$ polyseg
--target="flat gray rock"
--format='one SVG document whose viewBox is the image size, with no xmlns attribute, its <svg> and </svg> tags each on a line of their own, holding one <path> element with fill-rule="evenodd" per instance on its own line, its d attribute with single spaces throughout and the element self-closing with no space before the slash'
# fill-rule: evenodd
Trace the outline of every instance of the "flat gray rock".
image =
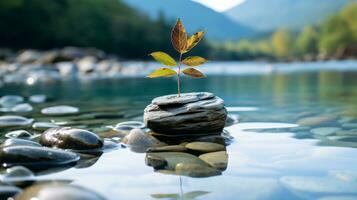
<svg viewBox="0 0 357 200">
<path fill-rule="evenodd" d="M 152 100 L 152 104 L 158 105 L 161 106 L 165 106 L 174 104 L 184 104 L 188 103 L 195 102 L 202 100 L 213 98 L 215 96 L 211 93 L 205 92 L 201 92 L 197 93 L 182 93 L 179 98 L 177 94 L 168 95 L 155 98 Z"/>
<path fill-rule="evenodd" d="M 207 163 L 211 166 L 217 169 L 222 170 L 222 171 L 226 169 L 228 164 L 228 155 L 226 151 L 220 151 L 216 152 L 206 153 L 199 156 L 199 158 L 206 162 Z"/>
<path fill-rule="evenodd" d="M 184 94 L 180 97 L 173 95 L 159 97 L 153 100 L 153 103 L 147 106 L 144 111 L 144 124 L 153 131 L 160 134 L 169 135 L 196 134 L 204 134 L 211 133 L 220 134 L 224 127 L 227 116 L 227 112 L 224 106 L 224 101 L 218 97 L 214 96 L 210 93 L 187 93 L 189 94 Z"/>
<path fill-rule="evenodd" d="M 225 146 L 220 144 L 213 143 L 207 142 L 191 142 L 185 145 L 185 146 L 187 149 L 201 153 L 207 153 L 212 152 L 223 151 L 225 150 Z"/>
</svg>

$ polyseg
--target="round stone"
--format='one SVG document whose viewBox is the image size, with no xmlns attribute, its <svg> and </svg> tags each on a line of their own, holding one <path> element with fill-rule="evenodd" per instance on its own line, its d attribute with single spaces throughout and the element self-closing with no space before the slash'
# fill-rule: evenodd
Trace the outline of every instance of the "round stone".
<svg viewBox="0 0 357 200">
<path fill-rule="evenodd" d="M 15 112 L 29 112 L 33 111 L 33 107 L 29 104 L 27 103 L 23 103 L 21 104 L 16 105 L 10 109 L 12 110 L 10 111 Z"/>
<path fill-rule="evenodd" d="M 228 160 L 228 155 L 226 151 L 217 151 L 219 152 L 206 153 L 199 156 L 199 158 L 206 162 L 207 163 L 211 166 L 219 170 L 224 170 L 227 168 Z"/>
<path fill-rule="evenodd" d="M 36 95 L 33 95 L 29 97 L 30 102 L 35 103 L 41 103 L 45 102 L 47 98 L 46 95 L 40 94 Z"/>
<path fill-rule="evenodd" d="M 213 143 L 207 142 L 193 142 L 186 144 L 186 146 L 185 146 L 187 149 L 201 153 L 214 152 L 221 151 L 225 151 L 225 146 L 220 144 Z"/>
<path fill-rule="evenodd" d="M 9 116 L 0 116 L 0 127 L 7 127 L 22 126 L 26 126 L 30 125 L 33 121 L 33 119 L 26 118 L 21 116 L 13 116 L 7 115 Z"/>
<path fill-rule="evenodd" d="M 136 152 L 146 152 L 147 149 L 151 147 L 156 147 L 166 145 L 152 136 L 144 132 L 143 130 L 139 129 L 132 129 L 128 135 L 124 137 L 123 142 L 128 145 L 130 146 L 131 150 L 135 151 Z"/>
<path fill-rule="evenodd" d="M 20 96 L 16 95 L 7 95 L 0 98 L 0 105 L 4 107 L 12 107 L 18 104 L 23 102 L 24 100 L 24 98 Z"/>
<path fill-rule="evenodd" d="M 58 106 L 54 106 L 45 108 L 41 110 L 41 113 L 47 115 L 62 115 L 75 114 L 79 112 L 79 109 L 75 107 L 65 105 L 62 105 Z"/>
<path fill-rule="evenodd" d="M 11 138 L 6 140 L 2 143 L 3 148 L 5 146 L 17 146 L 15 145 L 20 146 L 18 145 L 23 146 L 35 146 L 39 147 L 42 146 L 38 143 L 30 140 L 24 139 Z"/>
<path fill-rule="evenodd" d="M 5 137 L 10 138 L 31 138 L 33 135 L 29 132 L 25 130 L 15 130 L 17 131 L 12 131 L 8 133 L 5 134 Z"/>
<path fill-rule="evenodd" d="M 60 127 L 58 128 L 53 128 L 49 129 L 43 133 L 40 139 L 40 143 L 45 146 L 55 147 L 65 149 L 85 150 L 101 148 L 103 145 L 103 140 L 99 136 L 92 132 L 83 129 L 79 129 L 67 127 Z"/>
<path fill-rule="evenodd" d="M 79 161 L 79 156 L 74 153 L 61 150 L 44 147 L 26 146 L 15 146 L 9 146 L 0 148 L 0 162 L 7 166 L 12 166 L 21 165 L 29 167 L 31 166 L 62 165 L 68 164 Z"/>
</svg>

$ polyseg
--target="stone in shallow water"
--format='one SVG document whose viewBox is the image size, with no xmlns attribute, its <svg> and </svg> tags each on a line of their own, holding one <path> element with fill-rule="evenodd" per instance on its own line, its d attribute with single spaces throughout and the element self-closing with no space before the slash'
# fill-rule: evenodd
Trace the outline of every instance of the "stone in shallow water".
<svg viewBox="0 0 357 200">
<path fill-rule="evenodd" d="M 345 128 L 357 128 L 357 123 L 346 123 L 342 124 L 342 127 Z"/>
<path fill-rule="evenodd" d="M 63 165 L 73 163 L 79 161 L 79 156 L 74 153 L 61 150 L 44 147 L 26 146 L 20 146 L 9 146 L 0 148 L 0 163 L 4 164 L 7 166 L 21 165 L 30 167 L 31 166 Z"/>
<path fill-rule="evenodd" d="M 211 166 L 222 171 L 226 169 L 227 168 L 228 160 L 228 155 L 226 151 L 217 151 L 219 152 L 206 153 L 199 156 L 199 158 L 206 162 L 207 163 Z"/>
<path fill-rule="evenodd" d="M 38 143 L 30 140 L 23 139 L 11 138 L 6 140 L 5 140 L 2 145 L 3 146 L 14 146 L 18 145 L 23 146 L 35 146 L 39 147 L 42 146 Z"/>
<path fill-rule="evenodd" d="M 336 135 L 347 136 L 357 136 L 357 129 L 351 129 L 349 130 L 340 130 L 336 131 Z"/>
<path fill-rule="evenodd" d="M 41 110 L 41 113 L 47 115 L 63 115 L 74 114 L 79 112 L 79 109 L 75 107 L 65 105 L 62 105 L 58 106 L 54 106 L 45 108 Z"/>
<path fill-rule="evenodd" d="M 147 149 L 152 147 L 156 147 L 165 145 L 165 143 L 163 143 L 158 140 L 152 136 L 144 132 L 143 130 L 139 129 L 132 129 L 128 135 L 124 137 L 123 142 L 124 143 L 130 146 L 131 149 L 136 152 L 146 152 Z"/>
<path fill-rule="evenodd" d="M 334 123 L 336 119 L 336 117 L 332 116 L 315 116 L 313 117 L 308 117 L 300 119 L 296 122 L 296 123 L 302 126 L 314 126 L 321 125 L 325 124 Z"/>
<path fill-rule="evenodd" d="M 207 142 L 192 142 L 185 145 L 185 146 L 187 149 L 201 153 L 215 152 L 220 151 L 224 151 L 226 147 L 220 144 L 213 143 Z"/>
<path fill-rule="evenodd" d="M 183 146 L 181 145 L 167 145 L 169 146 L 155 147 L 147 149 L 147 152 L 184 152 L 188 150 Z"/>
<path fill-rule="evenodd" d="M 101 148 L 103 145 L 103 140 L 96 134 L 86 130 L 67 127 L 60 127 L 58 128 L 53 128 L 49 129 L 43 133 L 40 139 L 40 143 L 45 146 L 55 147 L 65 149 L 84 150 Z"/>
<path fill-rule="evenodd" d="M 33 95 L 29 97 L 29 101 L 33 103 L 41 103 L 45 102 L 47 98 L 46 95 L 40 94 L 36 95 Z"/>
<path fill-rule="evenodd" d="M 21 179 L 33 179 L 34 177 L 34 176 L 33 172 L 25 167 L 21 166 L 16 166 L 6 169 L 6 173 L 3 177 L 3 181 L 5 182 L 9 182 L 14 181 Z"/>
<path fill-rule="evenodd" d="M 6 127 L 23 126 L 27 126 L 33 123 L 33 119 L 26 118 L 21 116 L 16 116 L 8 115 L 6 116 L 0 116 L 0 127 Z"/>
<path fill-rule="evenodd" d="M 167 164 L 165 167 L 165 169 L 170 170 L 175 170 L 175 168 L 178 163 L 182 163 L 195 164 L 203 166 L 209 166 L 209 165 L 197 157 L 193 155 L 187 153 L 179 152 L 154 152 L 152 153 L 147 153 L 146 155 L 146 159 L 147 163 L 157 162 L 158 159 L 161 159 L 167 162 Z M 155 160 L 151 160 L 151 158 L 155 158 Z"/>
<path fill-rule="evenodd" d="M 188 176 L 193 177 L 205 177 L 216 176 L 221 174 L 221 171 L 218 170 L 208 166 L 191 163 L 178 163 L 175 168 L 175 170 L 176 174 Z"/>
<path fill-rule="evenodd" d="M 16 105 L 10 109 L 12 110 L 10 111 L 15 112 L 29 112 L 33 111 L 33 107 L 29 104 L 27 103 L 23 103 L 21 104 Z"/>
<path fill-rule="evenodd" d="M 34 199 L 39 200 L 105 200 L 105 198 L 98 194 L 92 191 L 79 186 L 71 185 L 59 184 L 54 183 L 52 184 L 46 184 L 34 185 L 30 187 L 25 189 L 23 192 L 16 196 L 15 200 L 30 200 Z"/>
<path fill-rule="evenodd" d="M 178 97 L 175 95 L 171 95 L 155 98 L 150 105 L 147 106 L 144 111 L 144 121 L 145 125 L 156 133 L 169 135 L 192 134 L 220 134 L 225 125 L 227 114 L 223 100 L 209 93 L 186 93 Z"/>
<path fill-rule="evenodd" d="M 56 128 L 60 126 L 58 125 L 53 123 L 47 122 L 35 122 L 34 124 L 33 122 L 32 128 L 36 130 L 43 131 L 44 131 L 51 128 Z"/>
<path fill-rule="evenodd" d="M 131 130 L 136 128 L 139 129 L 145 128 L 145 126 L 143 122 L 135 121 L 129 121 L 125 122 L 122 122 L 117 124 L 113 127 L 112 128 L 114 131 L 127 133 Z"/>
<path fill-rule="evenodd" d="M 7 133 L 4 135 L 8 138 L 31 138 L 33 135 L 29 132 L 25 130 L 15 130 L 17 131 L 12 131 L 8 133 Z"/>
<path fill-rule="evenodd" d="M 8 199 L 9 200 L 13 198 L 10 198 L 17 194 L 21 192 L 22 190 L 20 188 L 13 186 L 9 185 L 5 185 L 1 184 L 0 187 L 0 199 L 4 199 L 4 200 Z"/>
<path fill-rule="evenodd" d="M 7 95 L 0 98 L 0 105 L 4 107 L 12 107 L 18 104 L 23 102 L 24 100 L 24 98 L 20 96 L 14 95 Z"/>
<path fill-rule="evenodd" d="M 329 136 L 334 134 L 338 131 L 342 129 L 338 127 L 321 127 L 319 128 L 315 128 L 311 130 L 311 133 L 315 134 L 313 135 L 324 136 Z"/>
</svg>

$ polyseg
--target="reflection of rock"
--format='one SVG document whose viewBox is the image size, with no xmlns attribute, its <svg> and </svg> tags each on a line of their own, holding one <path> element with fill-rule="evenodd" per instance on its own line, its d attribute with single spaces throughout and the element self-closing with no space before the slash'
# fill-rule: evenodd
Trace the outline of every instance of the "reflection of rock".
<svg viewBox="0 0 357 200">
<path fill-rule="evenodd" d="M 221 171 L 218 170 L 211 167 L 210 167 L 203 165 L 188 163 L 178 163 L 175 168 L 175 172 L 180 175 L 183 175 L 193 177 L 203 177 L 216 176 L 221 174 Z"/>
<path fill-rule="evenodd" d="M 61 150 L 53 149 L 44 147 L 26 146 L 21 146 L 15 145 L 17 146 L 9 146 L 0 148 L 0 162 L 5 164 L 9 166 L 17 165 L 30 166 L 42 166 L 51 165 L 49 166 L 58 165 L 64 165 L 72 163 L 78 161 L 79 156 L 73 153 Z"/>
<path fill-rule="evenodd" d="M 193 200 L 199 197 L 207 194 L 211 192 L 203 191 L 192 191 L 182 194 L 152 194 L 151 197 L 158 199 L 164 199 L 164 198 L 175 200 L 183 199 L 188 200 Z"/>
<path fill-rule="evenodd" d="M 103 140 L 98 136 L 94 133 L 83 129 L 78 129 L 67 127 L 60 127 L 58 128 L 53 128 L 49 129 L 43 133 L 40 139 L 40 143 L 45 146 L 55 147 L 64 149 L 68 149 L 83 150 L 101 148 L 103 145 Z"/>
<path fill-rule="evenodd" d="M 200 160 L 201 159 L 215 168 L 223 171 L 224 170 L 227 168 L 228 160 L 228 155 L 226 151 L 217 151 L 219 152 L 206 153 L 199 156 Z"/>
<path fill-rule="evenodd" d="M 147 127 L 157 133 L 171 135 L 188 134 L 220 134 L 224 126 L 227 115 L 223 100 L 210 93 L 185 93 L 178 97 L 175 95 L 169 95 L 160 97 L 153 99 L 152 104 L 147 106 L 144 112 L 144 121 Z"/>
<path fill-rule="evenodd" d="M 53 183 L 54 184 L 44 184 L 34 185 L 28 188 L 18 195 L 16 197 L 17 200 L 29 200 L 33 199 L 40 200 L 105 200 L 105 198 L 98 194 L 94 192 L 79 186 L 71 185 L 59 184 L 58 182 L 57 184 Z"/>
<path fill-rule="evenodd" d="M 185 145 L 186 148 L 195 152 L 202 153 L 214 152 L 219 151 L 224 151 L 226 147 L 220 144 L 213 143 L 207 142 L 192 142 Z"/>
</svg>

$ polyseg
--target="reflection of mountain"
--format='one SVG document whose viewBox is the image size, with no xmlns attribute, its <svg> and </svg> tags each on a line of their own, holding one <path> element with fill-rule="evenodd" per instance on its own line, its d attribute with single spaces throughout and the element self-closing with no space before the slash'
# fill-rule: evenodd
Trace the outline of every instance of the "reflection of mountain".
<svg viewBox="0 0 357 200">
<path fill-rule="evenodd" d="M 207 36 L 211 38 L 218 39 L 235 39 L 241 37 L 247 36 L 255 32 L 250 28 L 237 23 L 230 19 L 226 16 L 200 4 L 189 0 L 123 0 L 133 7 L 146 12 L 150 16 L 154 18 L 158 17 L 161 11 L 164 16 L 174 20 L 177 18 L 182 18 L 184 23 L 190 33 L 191 32 L 201 29 L 207 30 Z"/>
<path fill-rule="evenodd" d="M 299 29 L 310 24 L 315 24 L 320 22 L 333 13 L 339 10 L 348 3 L 355 1 L 356 0 L 267 0 L 246 0 L 245 2 L 227 11 L 226 14 L 238 22 L 260 30 L 272 30 L 279 27 L 286 27 L 294 29 Z"/>
</svg>

